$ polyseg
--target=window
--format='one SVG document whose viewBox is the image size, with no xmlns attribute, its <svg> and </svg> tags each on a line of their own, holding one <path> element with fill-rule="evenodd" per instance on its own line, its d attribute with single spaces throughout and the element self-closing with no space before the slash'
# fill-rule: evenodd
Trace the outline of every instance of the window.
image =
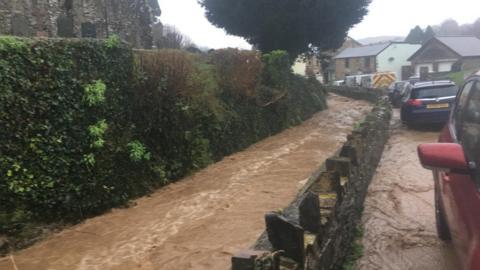
<svg viewBox="0 0 480 270">
<path fill-rule="evenodd" d="M 454 125 L 455 131 L 457 138 L 460 138 L 461 134 L 460 135 L 461 131 L 460 125 L 462 120 L 463 112 L 470 94 L 475 82 L 473 81 L 468 83 L 467 83 L 459 95 L 458 99 L 454 112 L 452 120 L 452 124 Z"/>
<path fill-rule="evenodd" d="M 402 98 L 402 102 L 407 102 L 410 97 L 410 95 L 412 90 L 412 86 L 409 84 L 405 87 Z"/>
<path fill-rule="evenodd" d="M 96 38 L 97 36 L 96 29 L 96 25 L 95 25 L 91 23 L 87 22 L 81 24 L 81 29 L 82 37 L 87 38 Z"/>
<path fill-rule="evenodd" d="M 371 58 L 369 57 L 365 57 L 364 64 L 365 62 L 365 67 L 368 68 L 370 67 L 371 63 Z"/>
<path fill-rule="evenodd" d="M 470 95 L 466 97 L 466 105 L 463 111 L 463 115 L 460 116 L 460 124 L 461 130 L 459 138 L 465 152 L 466 157 L 469 162 L 475 162 L 475 164 L 480 164 L 480 157 L 479 153 L 480 149 L 480 92 L 478 88 L 478 83 L 470 83 L 468 91 Z M 476 168 L 474 171 L 474 177 L 477 183 L 480 183 L 480 168 Z M 462 100 L 458 101 L 461 102 Z"/>
<path fill-rule="evenodd" d="M 345 59 L 345 66 L 346 68 L 350 68 L 350 59 L 346 58 L 348 59 Z"/>
<path fill-rule="evenodd" d="M 438 87 L 439 86 L 433 87 L 421 88 L 415 89 L 412 93 L 411 98 L 414 99 L 426 99 L 430 98 L 447 97 L 453 97 L 457 95 L 458 91 L 458 87 L 454 85 L 450 85 L 452 86 L 448 86 Z"/>
</svg>

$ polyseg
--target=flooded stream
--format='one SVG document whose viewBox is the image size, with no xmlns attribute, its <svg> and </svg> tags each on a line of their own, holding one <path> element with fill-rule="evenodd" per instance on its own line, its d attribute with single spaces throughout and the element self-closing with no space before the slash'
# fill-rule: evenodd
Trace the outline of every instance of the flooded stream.
<svg viewBox="0 0 480 270">
<path fill-rule="evenodd" d="M 393 120 L 392 134 L 369 190 L 363 218 L 364 236 L 363 242 L 365 253 L 358 266 L 357 270 L 375 270 L 380 269 L 403 270 L 459 270 L 452 247 L 438 240 L 436 233 L 434 205 L 433 176 L 431 172 L 423 169 L 418 160 L 416 149 L 417 145 L 421 143 L 438 141 L 439 128 L 432 128 L 416 130 L 409 130 L 401 125 L 397 110 Z"/>
<path fill-rule="evenodd" d="M 183 180 L 168 186 L 149 196 L 136 201 L 136 206 L 126 209 L 118 209 L 68 229 L 30 248 L 0 259 L 0 270 L 111 270 L 125 270 L 142 269 L 147 270 L 170 269 L 229 269 L 231 255 L 239 250 L 248 248 L 264 230 L 264 213 L 284 207 L 290 202 L 312 172 L 340 147 L 353 127 L 371 108 L 370 104 L 332 95 L 329 99 L 330 109 L 315 115 L 303 124 L 260 142 L 241 152 L 233 155 Z"/>
</svg>

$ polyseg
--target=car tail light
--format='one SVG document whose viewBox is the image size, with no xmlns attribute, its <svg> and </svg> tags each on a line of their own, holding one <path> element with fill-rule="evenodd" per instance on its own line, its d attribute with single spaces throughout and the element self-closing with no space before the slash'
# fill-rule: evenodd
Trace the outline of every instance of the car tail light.
<svg viewBox="0 0 480 270">
<path fill-rule="evenodd" d="M 421 100 L 415 99 L 411 99 L 409 100 L 408 100 L 407 104 L 410 105 L 418 107 L 423 105 L 423 102 Z"/>
</svg>

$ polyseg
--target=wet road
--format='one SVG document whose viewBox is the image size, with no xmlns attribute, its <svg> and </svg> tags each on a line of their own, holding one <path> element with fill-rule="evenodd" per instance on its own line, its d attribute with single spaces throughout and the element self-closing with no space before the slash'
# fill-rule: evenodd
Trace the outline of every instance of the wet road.
<svg viewBox="0 0 480 270">
<path fill-rule="evenodd" d="M 433 181 L 431 172 L 423 169 L 418 160 L 416 149 L 417 145 L 421 143 L 438 141 L 439 128 L 416 130 L 410 130 L 401 126 L 397 110 L 392 123 L 392 136 L 389 141 L 376 174 L 370 187 L 366 203 L 363 219 L 364 236 L 363 243 L 365 249 L 364 256 L 358 263 L 357 270 L 375 270 L 380 269 L 403 270 L 455 270 L 459 269 L 452 247 L 437 239 L 435 224 Z"/>
<path fill-rule="evenodd" d="M 15 253 L 12 257 L 0 259 L 0 270 L 14 269 L 13 260 L 19 270 L 78 270 L 189 269 L 229 269 L 231 255 L 235 252 L 249 247 L 264 230 L 264 213 L 284 207 L 291 201 L 312 172 L 340 147 L 353 127 L 371 108 L 370 104 L 332 95 L 329 99 L 330 109 L 317 114 L 303 124 L 260 142 L 209 167 L 190 177 L 162 189 L 150 196 L 138 200 L 135 207 L 116 210 L 68 229 L 28 249 Z"/>
</svg>

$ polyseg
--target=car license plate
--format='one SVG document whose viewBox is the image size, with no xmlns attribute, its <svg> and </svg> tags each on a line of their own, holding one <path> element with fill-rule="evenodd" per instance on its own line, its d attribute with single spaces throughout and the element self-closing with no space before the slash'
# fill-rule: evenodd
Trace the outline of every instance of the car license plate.
<svg viewBox="0 0 480 270">
<path fill-rule="evenodd" d="M 443 103 L 441 104 L 427 104 L 427 108 L 430 109 L 436 109 L 445 108 L 449 108 L 449 104 L 447 103 Z"/>
</svg>

